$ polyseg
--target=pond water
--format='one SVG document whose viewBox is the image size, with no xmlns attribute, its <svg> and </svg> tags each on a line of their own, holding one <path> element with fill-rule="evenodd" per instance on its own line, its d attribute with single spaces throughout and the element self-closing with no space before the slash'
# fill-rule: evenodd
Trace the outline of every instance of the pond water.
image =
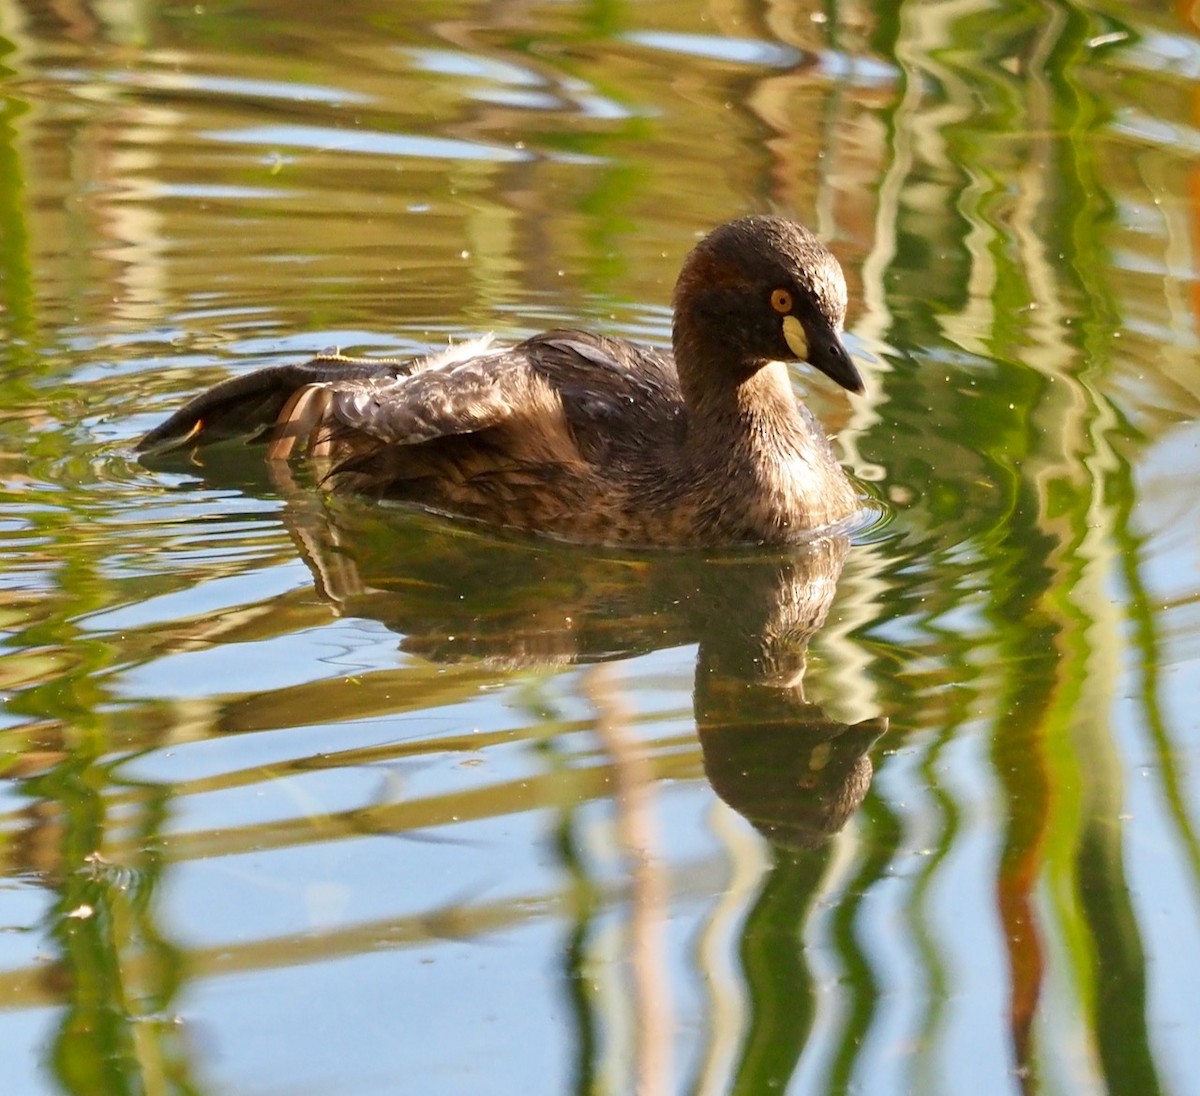
<svg viewBox="0 0 1200 1096">
<path fill-rule="evenodd" d="M 710 0 L 200 4 L 0 1 L 0 865 L 0 1029 L 6 1093 L 961 1093 L 1200 1093 L 1200 371 L 1196 368 L 1200 309 L 1200 34 L 1190 5 L 1148 0 Z M 604 552 L 503 535 L 404 509 L 326 497 L 304 473 L 272 474 L 252 449 L 162 471 L 138 463 L 132 443 L 185 399 L 217 379 L 336 346 L 354 354 L 414 354 L 490 330 L 507 339 L 565 323 L 665 344 L 672 280 L 696 235 L 733 215 L 781 209 L 816 229 L 845 265 L 852 297 L 848 342 L 869 380 L 858 399 L 797 367 L 794 377 L 878 514 L 853 537 L 782 552 Z"/>
</svg>

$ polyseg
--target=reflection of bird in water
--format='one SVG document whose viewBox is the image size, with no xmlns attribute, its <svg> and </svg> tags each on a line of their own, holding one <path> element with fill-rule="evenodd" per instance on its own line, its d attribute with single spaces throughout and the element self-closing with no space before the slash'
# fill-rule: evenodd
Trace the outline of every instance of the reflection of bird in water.
<svg viewBox="0 0 1200 1096">
<path fill-rule="evenodd" d="M 866 796 L 874 771 L 867 751 L 887 729 L 887 718 L 876 718 L 849 725 L 828 719 L 819 706 L 805 703 L 799 692 L 722 681 L 715 689 L 701 689 L 698 676 L 695 704 L 705 772 L 716 793 L 774 844 L 792 848 L 811 848 L 841 828 Z"/>
<path fill-rule="evenodd" d="M 435 519 L 387 512 L 348 500 L 330 507 L 313 491 L 292 493 L 287 520 L 323 595 L 339 612 L 380 621 L 402 635 L 401 647 L 436 661 L 480 660 L 499 666 L 598 661 L 698 642 L 694 703 L 706 774 L 719 795 L 777 844 L 808 847 L 839 829 L 867 793 L 873 769 L 866 752 L 888 726 L 882 717 L 850 726 L 832 720 L 803 694 L 807 643 L 824 623 L 849 546 L 844 537 L 820 538 L 799 548 L 731 552 L 717 557 L 677 553 L 607 553 L 537 540 L 493 538 Z"/>
<path fill-rule="evenodd" d="M 686 258 L 674 294 L 673 354 L 575 330 L 552 331 L 507 348 L 482 340 L 411 362 L 325 357 L 236 377 L 197 397 L 143 439 L 142 450 L 190 449 L 221 437 L 256 435 L 267 439 L 267 456 L 278 461 L 307 451 L 335 486 L 525 530 L 548 532 L 588 543 L 702 545 L 787 542 L 855 515 L 860 503 L 817 421 L 796 399 L 784 361 L 806 361 L 850 391 L 862 392 L 862 380 L 838 337 L 846 310 L 846 286 L 837 260 L 806 230 L 776 216 L 737 219 L 712 231 Z"/>
</svg>

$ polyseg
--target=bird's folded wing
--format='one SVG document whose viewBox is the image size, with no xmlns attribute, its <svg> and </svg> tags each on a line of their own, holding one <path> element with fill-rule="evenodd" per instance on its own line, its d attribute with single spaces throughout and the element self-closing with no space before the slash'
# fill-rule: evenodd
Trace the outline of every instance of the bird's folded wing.
<svg viewBox="0 0 1200 1096">
<path fill-rule="evenodd" d="M 430 369 L 392 380 L 331 386 L 328 417 L 338 424 L 392 445 L 412 445 L 447 436 L 475 433 L 520 418 L 562 414 L 561 402 L 550 385 L 533 371 L 522 357 L 502 352 L 444 368 Z"/>
<path fill-rule="evenodd" d="M 339 355 L 325 355 L 304 363 L 273 366 L 229 378 L 195 397 L 141 439 L 136 446 L 139 452 L 159 453 L 239 436 L 249 438 L 259 437 L 282 420 L 298 392 L 315 389 L 331 382 L 343 385 L 365 383 L 371 378 L 394 375 L 405 363 L 390 360 L 345 358 Z"/>
</svg>

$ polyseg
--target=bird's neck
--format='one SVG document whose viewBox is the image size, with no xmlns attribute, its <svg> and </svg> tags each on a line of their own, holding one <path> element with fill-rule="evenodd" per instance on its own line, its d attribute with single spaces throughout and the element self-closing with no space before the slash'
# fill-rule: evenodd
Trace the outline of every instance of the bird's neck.
<svg viewBox="0 0 1200 1096">
<path fill-rule="evenodd" d="M 810 417 L 800 412 L 787 368 L 782 362 L 768 362 L 738 378 L 726 363 L 709 363 L 693 354 L 682 359 L 686 364 L 678 370 L 689 422 L 689 440 L 694 444 L 717 452 L 749 454 L 759 449 L 769 454 L 802 447 L 812 432 Z M 681 360 L 677 349 L 676 362 Z"/>
<path fill-rule="evenodd" d="M 782 362 L 768 362 L 738 383 L 728 383 L 728 372 L 698 377 L 686 369 L 698 365 L 693 355 L 679 375 L 687 410 L 686 461 L 697 484 L 708 484 L 723 522 L 742 526 L 747 539 L 777 540 L 790 529 L 803 530 L 836 522 L 857 511 L 857 495 L 846 478 L 819 423 L 796 399 L 787 367 Z"/>
</svg>

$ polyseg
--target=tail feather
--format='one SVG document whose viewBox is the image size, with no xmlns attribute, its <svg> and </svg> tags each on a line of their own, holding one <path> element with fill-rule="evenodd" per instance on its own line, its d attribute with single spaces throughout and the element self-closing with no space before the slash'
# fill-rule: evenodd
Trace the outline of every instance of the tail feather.
<svg viewBox="0 0 1200 1096">
<path fill-rule="evenodd" d="M 323 356 L 305 363 L 274 366 L 228 379 L 194 398 L 140 440 L 137 451 L 160 453 L 235 437 L 261 438 L 280 424 L 280 429 L 271 435 L 271 456 L 288 456 L 298 437 L 309 437 L 311 444 L 320 444 L 312 433 L 329 402 L 329 393 L 322 387 L 332 382 L 393 375 L 401 371 L 402 363 L 391 360 Z M 302 417 L 308 429 L 297 424 L 295 429 L 285 423 L 297 414 Z M 325 391 L 324 402 L 310 393 Z"/>
</svg>

